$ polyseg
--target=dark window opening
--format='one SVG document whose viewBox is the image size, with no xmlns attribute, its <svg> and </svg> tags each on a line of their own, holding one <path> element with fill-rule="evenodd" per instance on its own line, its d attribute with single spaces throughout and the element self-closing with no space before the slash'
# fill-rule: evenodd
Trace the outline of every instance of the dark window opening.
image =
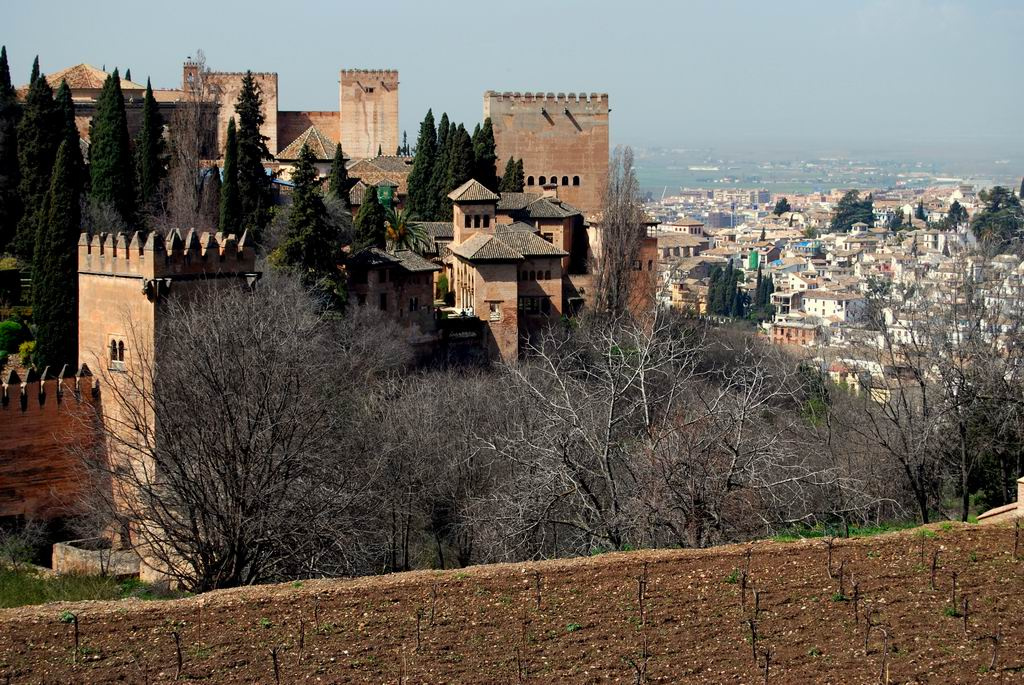
<svg viewBox="0 0 1024 685">
<path fill-rule="evenodd" d="M 125 361 L 124 352 L 124 345 L 123 341 L 118 341 L 118 361 L 123 362 Z"/>
<path fill-rule="evenodd" d="M 545 270 L 544 279 L 546 280 L 550 280 L 551 278 L 551 274 L 550 270 Z"/>
<path fill-rule="evenodd" d="M 561 185 L 565 186 L 569 184 L 568 177 L 566 176 L 562 176 L 561 183 Z"/>
<path fill-rule="evenodd" d="M 529 186 L 533 186 L 534 184 L 534 177 L 530 175 L 527 179 L 527 185 Z"/>
<path fill-rule="evenodd" d="M 546 184 L 546 176 L 540 176 L 539 179 L 539 184 L 543 186 L 544 185 Z"/>
<path fill-rule="evenodd" d="M 464 219 L 465 228 L 470 228 L 471 226 L 472 219 L 470 215 L 465 215 L 465 221 Z"/>
<path fill-rule="evenodd" d="M 579 186 L 580 184 L 580 177 L 578 176 L 573 176 L 572 183 L 573 186 Z"/>
<path fill-rule="evenodd" d="M 474 229 L 475 228 L 480 228 L 481 226 L 481 216 L 479 215 L 474 215 L 473 220 Z"/>
<path fill-rule="evenodd" d="M 550 302 L 549 298 L 543 297 L 545 298 L 540 298 L 540 309 L 542 313 L 546 315 L 550 313 Z"/>
<path fill-rule="evenodd" d="M 484 228 L 488 228 L 490 224 L 490 216 L 486 214 L 484 215 L 483 216 L 483 226 Z"/>
<path fill-rule="evenodd" d="M 380 293 L 379 298 L 379 309 L 382 311 L 387 311 L 387 293 Z"/>
</svg>

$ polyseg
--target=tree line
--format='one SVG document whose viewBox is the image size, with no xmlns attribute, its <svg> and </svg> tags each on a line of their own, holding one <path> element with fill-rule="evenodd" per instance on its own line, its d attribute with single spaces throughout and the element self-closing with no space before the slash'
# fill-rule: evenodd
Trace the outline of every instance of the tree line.
<svg viewBox="0 0 1024 685">
<path fill-rule="evenodd" d="M 245 231 L 256 244 L 272 217 L 271 183 L 262 163 L 271 157 L 259 129 L 264 120 L 261 92 L 250 72 L 245 75 L 236 107 L 238 130 L 232 120 L 224 148 L 225 170 L 203 168 L 203 160 L 220 154 L 210 137 L 214 119 L 211 109 L 212 83 L 204 86 L 205 68 L 177 105 L 170 127 L 166 126 L 148 78 L 141 109 L 141 126 L 134 139 L 130 136 L 125 102 L 117 67 L 104 81 L 90 125 L 87 148 L 80 139 L 70 87 L 63 80 L 55 92 L 40 70 L 38 56 L 34 61 L 27 89 L 21 101 L 12 85 L 6 48 L 0 48 L 0 253 L 9 252 L 32 274 L 32 325 L 36 340 L 33 363 L 41 368 L 77 363 L 77 245 L 80 232 L 128 233 L 184 225 L 242 235 Z"/>
<path fill-rule="evenodd" d="M 496 156 L 493 126 L 489 117 L 475 127 L 471 136 L 463 124 L 450 123 L 447 113 L 443 113 L 436 127 L 432 109 L 428 111 L 420 125 L 412 167 L 408 180 L 407 209 L 412 216 L 425 221 L 449 221 L 452 215 L 451 201 L 446 197 L 449 193 L 470 179 L 474 179 L 494 192 L 522 192 L 523 176 L 522 160 L 508 159 L 502 178 L 496 175 Z"/>
</svg>

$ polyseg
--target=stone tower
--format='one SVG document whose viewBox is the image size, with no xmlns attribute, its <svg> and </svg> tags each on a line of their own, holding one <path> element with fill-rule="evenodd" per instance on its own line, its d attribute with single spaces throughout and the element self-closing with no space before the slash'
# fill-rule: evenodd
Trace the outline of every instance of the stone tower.
<svg viewBox="0 0 1024 685">
<path fill-rule="evenodd" d="M 385 155 L 393 155 L 399 144 L 399 129 L 398 116 L 399 96 L 398 92 L 399 80 L 397 70 L 342 69 L 340 73 L 340 93 L 341 145 L 346 155 L 353 159 L 362 159 L 376 156 L 379 148 Z"/>
<path fill-rule="evenodd" d="M 607 94 L 519 93 L 486 91 L 484 95 L 483 116 L 491 118 L 497 150 L 497 173 L 501 173 L 510 155 L 523 161 L 526 192 L 541 192 L 544 185 L 556 184 L 558 198 L 580 209 L 587 218 L 600 210 L 607 179 L 609 156 L 609 110 Z"/>
</svg>

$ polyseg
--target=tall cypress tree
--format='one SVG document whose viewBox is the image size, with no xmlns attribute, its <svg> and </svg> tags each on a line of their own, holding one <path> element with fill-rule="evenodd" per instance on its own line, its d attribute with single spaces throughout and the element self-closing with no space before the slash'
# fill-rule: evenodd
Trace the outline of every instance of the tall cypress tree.
<svg viewBox="0 0 1024 685">
<path fill-rule="evenodd" d="M 369 186 L 365 191 L 362 203 L 354 219 L 354 252 L 370 247 L 384 248 L 386 241 L 385 227 L 386 213 L 384 208 L 379 202 L 375 187 Z"/>
<path fill-rule="evenodd" d="M 513 191 L 516 192 L 523 192 L 525 184 L 525 180 L 524 163 L 521 157 L 516 163 L 516 170 L 515 181 Z"/>
<path fill-rule="evenodd" d="M 247 71 L 243 79 L 235 109 L 238 116 L 237 141 L 237 172 L 240 203 L 240 226 L 238 232 L 247 231 L 256 242 L 260 241 L 263 231 L 270 220 L 271 194 L 271 183 L 262 161 L 272 159 L 266 144 L 268 138 L 260 132 L 265 120 L 261 91 L 251 72 Z"/>
<path fill-rule="evenodd" d="M 451 142 L 448 163 L 447 176 L 442 198 L 442 205 L 445 216 L 452 217 L 452 201 L 446 197 L 449 193 L 473 177 L 475 159 L 474 158 L 471 138 L 464 126 L 460 124 L 456 130 Z"/>
<path fill-rule="evenodd" d="M 431 184 L 437 149 L 437 136 L 432 110 L 429 110 L 421 123 L 416 145 L 416 152 L 407 182 L 407 195 L 406 202 L 410 213 L 417 216 L 431 218 L 432 214 L 431 191 Z"/>
<path fill-rule="evenodd" d="M 220 187 L 220 215 L 218 225 L 220 231 L 226 235 L 232 233 L 240 237 L 243 231 L 241 227 L 241 202 L 239 186 L 238 159 L 239 152 L 234 117 L 228 123 L 224 156 L 223 176 Z"/>
<path fill-rule="evenodd" d="M 447 114 L 443 113 L 438 126 L 437 135 L 437 144 L 434 163 L 430 179 L 429 207 L 424 209 L 423 217 L 430 220 L 441 221 L 451 220 L 451 215 L 444 216 L 442 199 L 446 193 L 444 189 L 446 185 L 448 160 L 450 152 L 450 142 L 452 130 Z"/>
<path fill-rule="evenodd" d="M 80 228 L 80 200 L 82 175 L 76 168 L 76 159 L 80 153 L 77 143 L 65 139 L 60 145 L 45 202 L 45 218 L 39 225 L 33 259 L 33 319 L 36 329 L 36 365 L 57 370 L 65 363 L 75 367 L 77 360 L 77 246 Z"/>
<path fill-rule="evenodd" d="M 19 108 L 16 97 L 16 93 L 11 80 L 6 50 L 5 46 L 0 46 L 0 253 L 14 239 L 20 214 L 21 204 L 18 194 L 20 176 L 18 158 L 18 147 L 17 126 L 19 115 Z"/>
<path fill-rule="evenodd" d="M 151 83 L 148 78 L 143 104 L 142 123 L 136 147 L 136 166 L 140 198 L 142 206 L 152 205 L 157 198 L 165 171 L 163 128 L 163 122 L 151 87 Z"/>
<path fill-rule="evenodd" d="M 14 252 L 27 262 L 32 259 L 35 237 L 52 174 L 57 151 L 62 138 L 62 122 L 53 95 L 53 90 L 39 72 L 38 56 L 33 65 L 32 77 L 17 129 L 20 178 L 18 189 L 22 209 L 14 241 Z"/>
<path fill-rule="evenodd" d="M 297 269 L 307 287 L 321 288 L 326 284 L 335 285 L 339 280 L 338 262 L 341 255 L 340 232 L 327 221 L 326 211 L 321 194 L 321 186 L 316 167 L 316 158 L 308 146 L 304 144 L 291 177 L 294 186 L 286 238 L 275 252 L 274 260 L 277 264 Z"/>
<path fill-rule="evenodd" d="M 77 175 L 80 190 L 84 191 L 85 183 L 85 164 L 82 156 L 80 138 L 75 118 L 75 109 L 70 87 L 63 79 L 55 97 L 55 103 L 61 122 L 61 142 L 67 142 L 69 146 L 68 151 L 68 162 L 71 169 L 70 173 Z"/>
<path fill-rule="evenodd" d="M 349 192 L 351 189 L 352 183 L 349 178 L 344 153 L 340 142 L 336 147 L 335 154 L 333 158 L 328 180 L 328 195 L 338 198 L 343 204 L 346 209 L 350 210 Z"/>
<path fill-rule="evenodd" d="M 96 114 L 92 123 L 89 153 L 91 186 L 90 195 L 92 202 L 111 205 L 128 225 L 134 224 L 136 216 L 135 174 L 123 95 L 117 68 L 105 80 L 96 104 Z"/>
<path fill-rule="evenodd" d="M 498 183 L 496 175 L 496 147 L 491 119 L 489 117 L 484 120 L 483 124 L 473 142 L 474 162 L 474 178 L 492 191 L 497 191 Z"/>
<path fill-rule="evenodd" d="M 499 184 L 499 192 L 517 192 L 514 190 L 516 171 L 516 162 L 514 158 L 510 156 L 507 162 Z"/>
</svg>

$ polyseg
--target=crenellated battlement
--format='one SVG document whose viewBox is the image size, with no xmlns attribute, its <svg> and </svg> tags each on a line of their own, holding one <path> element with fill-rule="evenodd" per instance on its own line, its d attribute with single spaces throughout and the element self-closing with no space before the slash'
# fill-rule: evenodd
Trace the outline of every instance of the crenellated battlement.
<svg viewBox="0 0 1024 685">
<path fill-rule="evenodd" d="M 506 101 L 527 103 L 542 102 L 603 104 L 608 105 L 608 93 L 592 93 L 588 94 L 584 92 L 576 93 L 529 92 L 489 91 L 485 92 L 485 98 L 492 99 L 502 102 Z"/>
<path fill-rule="evenodd" d="M 220 233 L 198 232 L 191 228 L 183 237 L 179 229 L 174 229 L 166 238 L 155 231 L 145 234 L 136 231 L 128 240 L 124 234 L 81 234 L 78 249 L 78 272 L 99 275 L 113 275 L 146 279 L 179 276 L 191 276 L 221 274 L 246 274 L 255 270 L 255 250 L 246 232 L 239 240 L 233 233 L 226 236 Z"/>
<path fill-rule="evenodd" d="M 374 69 L 352 68 L 344 68 L 340 70 L 340 74 L 345 75 L 363 75 L 389 77 L 397 79 L 399 72 L 395 69 Z"/>
<path fill-rule="evenodd" d="M 76 407 L 82 404 L 93 406 L 99 395 L 99 388 L 87 365 L 83 364 L 77 371 L 66 364 L 57 376 L 53 376 L 48 367 L 41 372 L 33 368 L 28 371 L 23 381 L 14 370 L 10 370 L 0 385 L 0 412 L 59 412 L 66 402 L 74 402 Z"/>
</svg>

